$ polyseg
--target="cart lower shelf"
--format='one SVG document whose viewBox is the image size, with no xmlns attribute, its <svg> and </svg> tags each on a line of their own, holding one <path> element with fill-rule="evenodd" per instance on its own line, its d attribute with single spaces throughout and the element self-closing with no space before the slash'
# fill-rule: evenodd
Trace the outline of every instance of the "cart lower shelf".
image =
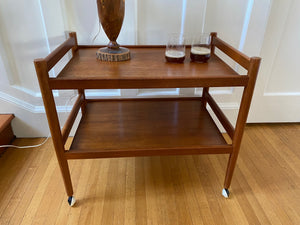
<svg viewBox="0 0 300 225">
<path fill-rule="evenodd" d="M 208 154 L 223 154 L 232 152 L 232 145 L 228 144 L 225 140 L 206 109 L 200 101 L 201 98 L 182 99 L 152 99 L 118 100 L 88 101 L 86 108 L 86 112 L 81 121 L 77 130 L 70 148 L 66 153 L 66 159 L 118 157 L 164 155 Z"/>
</svg>

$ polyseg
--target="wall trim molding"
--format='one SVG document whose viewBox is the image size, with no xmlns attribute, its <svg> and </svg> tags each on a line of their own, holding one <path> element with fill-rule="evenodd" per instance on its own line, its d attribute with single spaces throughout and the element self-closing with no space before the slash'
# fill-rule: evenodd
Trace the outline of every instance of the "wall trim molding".
<svg viewBox="0 0 300 225">
<path fill-rule="evenodd" d="M 21 99 L 0 91 L 0 99 L 8 103 L 16 105 L 19 107 L 32 113 L 45 113 L 45 110 L 43 105 L 35 105 Z M 95 95 L 100 93 L 98 92 L 93 92 L 95 93 L 88 94 L 87 97 L 96 98 L 118 98 L 122 99 L 127 98 L 117 94 L 113 95 Z M 222 109 L 226 110 L 231 109 L 238 109 L 240 105 L 236 102 L 228 102 L 226 103 L 222 102 L 224 103 L 219 103 L 219 107 Z M 57 106 L 57 111 L 60 112 L 68 112 L 72 109 L 72 105 L 69 105 L 71 99 L 73 99 L 73 96 L 70 96 L 70 99 L 67 101 L 66 105 Z M 158 98 L 162 96 L 152 94 L 144 93 L 136 96 L 135 98 L 148 97 L 156 97 Z M 169 98 L 175 97 L 178 97 L 178 95 L 173 96 Z"/>
<path fill-rule="evenodd" d="M 30 112 L 34 113 L 35 109 L 35 107 L 34 105 L 22 100 L 18 98 L 8 94 L 1 91 L 0 92 L 0 99 L 6 102 L 11 104 L 16 105 L 21 108 Z"/>
<path fill-rule="evenodd" d="M 45 113 L 45 109 L 43 105 L 35 105 L 21 99 L 0 91 L 0 99 L 10 104 L 16 105 L 17 106 L 25 110 L 35 114 Z M 70 112 L 73 106 L 67 105 L 63 106 L 57 106 L 57 111 L 60 112 Z M 69 103 L 69 102 L 70 101 L 66 102 Z"/>
<path fill-rule="evenodd" d="M 282 96 L 299 96 L 300 98 L 300 92 L 266 92 L 262 95 L 267 96 L 277 96 L 275 97 Z"/>
</svg>

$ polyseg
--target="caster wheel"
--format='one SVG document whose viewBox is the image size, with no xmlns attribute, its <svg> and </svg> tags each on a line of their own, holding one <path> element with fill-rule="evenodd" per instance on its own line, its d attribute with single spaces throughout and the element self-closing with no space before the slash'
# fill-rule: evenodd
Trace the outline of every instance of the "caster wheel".
<svg viewBox="0 0 300 225">
<path fill-rule="evenodd" d="M 74 205 L 76 202 L 75 198 L 72 196 L 71 195 L 68 199 L 68 203 L 71 207 L 74 206 Z"/>
<path fill-rule="evenodd" d="M 230 193 L 228 189 L 224 188 L 222 191 L 222 195 L 226 198 L 229 198 Z"/>
</svg>

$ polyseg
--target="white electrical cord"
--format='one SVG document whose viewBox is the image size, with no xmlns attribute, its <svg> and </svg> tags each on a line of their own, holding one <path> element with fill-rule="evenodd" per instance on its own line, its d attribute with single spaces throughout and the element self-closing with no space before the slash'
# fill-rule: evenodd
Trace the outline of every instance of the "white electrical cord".
<svg viewBox="0 0 300 225">
<path fill-rule="evenodd" d="M 35 145 L 28 146 L 24 146 L 8 145 L 0 145 L 0 148 L 20 148 L 18 149 L 34 148 L 39 147 L 45 144 L 51 136 L 51 133 L 49 133 L 47 137 L 42 143 Z M 71 96 L 68 100 L 65 105 L 65 111 L 67 114 L 67 106 L 70 101 L 76 96 L 79 94 L 75 94 Z"/>
<path fill-rule="evenodd" d="M 45 144 L 50 137 L 50 133 L 47 138 L 41 143 L 36 145 L 28 146 L 24 146 L 8 145 L 1 145 L 0 148 L 20 148 L 18 149 L 32 148 L 39 147 Z"/>
<path fill-rule="evenodd" d="M 98 33 L 97 31 L 97 33 L 92 40 L 92 44 L 94 44 L 95 39 L 96 39 L 100 32 L 101 26 L 99 21 Z"/>
</svg>

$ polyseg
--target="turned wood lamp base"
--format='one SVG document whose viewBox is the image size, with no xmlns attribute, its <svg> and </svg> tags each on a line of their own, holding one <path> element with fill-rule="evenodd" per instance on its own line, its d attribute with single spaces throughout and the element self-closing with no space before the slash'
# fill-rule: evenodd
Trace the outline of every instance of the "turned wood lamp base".
<svg viewBox="0 0 300 225">
<path fill-rule="evenodd" d="M 100 48 L 96 53 L 97 59 L 103 61 L 113 61 L 111 62 L 125 61 L 130 59 L 130 53 L 129 49 L 123 47 L 119 47 L 115 49 L 108 47 L 103 47 L 105 48 Z"/>
</svg>

